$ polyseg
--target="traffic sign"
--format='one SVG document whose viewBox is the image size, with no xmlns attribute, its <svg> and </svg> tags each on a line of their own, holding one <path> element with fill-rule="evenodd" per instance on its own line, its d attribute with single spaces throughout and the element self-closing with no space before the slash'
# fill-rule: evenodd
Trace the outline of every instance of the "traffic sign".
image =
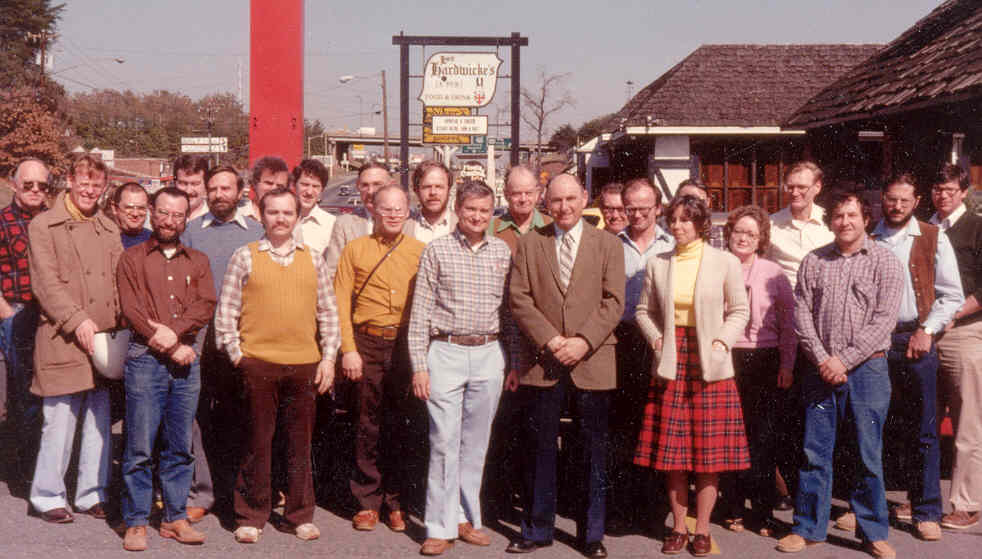
<svg viewBox="0 0 982 559">
<path fill-rule="evenodd" d="M 181 153 L 228 153 L 228 137 L 181 137 Z"/>
</svg>

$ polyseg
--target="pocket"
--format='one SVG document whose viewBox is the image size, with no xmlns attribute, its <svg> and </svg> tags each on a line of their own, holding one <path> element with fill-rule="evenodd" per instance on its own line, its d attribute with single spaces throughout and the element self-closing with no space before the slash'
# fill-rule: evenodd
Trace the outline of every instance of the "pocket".
<svg viewBox="0 0 982 559">
<path fill-rule="evenodd" d="M 852 291 L 854 296 L 859 303 L 865 307 L 871 306 L 875 299 L 876 285 L 872 282 L 867 279 L 860 278 L 853 281 Z"/>
<path fill-rule="evenodd" d="M 718 378 L 726 375 L 729 369 L 731 362 L 731 353 L 723 350 L 712 349 L 710 359 L 710 369 L 713 377 Z"/>
</svg>

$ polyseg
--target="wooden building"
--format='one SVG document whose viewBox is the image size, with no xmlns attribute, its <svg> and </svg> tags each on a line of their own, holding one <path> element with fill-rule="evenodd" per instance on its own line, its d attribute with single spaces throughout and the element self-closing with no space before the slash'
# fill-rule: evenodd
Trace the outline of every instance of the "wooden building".
<svg viewBox="0 0 982 559">
<path fill-rule="evenodd" d="M 580 171 L 593 191 L 607 182 L 647 175 L 669 198 L 683 179 L 698 176 L 709 188 L 714 212 L 756 202 L 773 212 L 786 203 L 778 186 L 785 167 L 807 153 L 804 129 L 782 125 L 794 111 L 823 88 L 878 51 L 881 45 L 737 45 L 703 45 L 634 96 L 616 115 L 616 129 L 593 143 L 591 152 L 580 157 Z"/>
<path fill-rule="evenodd" d="M 856 181 L 871 189 L 878 188 L 896 171 L 912 171 L 927 179 L 942 162 L 957 163 L 971 170 L 974 185 L 982 184 L 982 3 L 977 0 L 951 0 L 939 6 L 872 57 L 824 88 L 794 112 L 784 123 L 786 127 L 805 129 L 814 158 L 829 171 L 833 179 Z"/>
</svg>

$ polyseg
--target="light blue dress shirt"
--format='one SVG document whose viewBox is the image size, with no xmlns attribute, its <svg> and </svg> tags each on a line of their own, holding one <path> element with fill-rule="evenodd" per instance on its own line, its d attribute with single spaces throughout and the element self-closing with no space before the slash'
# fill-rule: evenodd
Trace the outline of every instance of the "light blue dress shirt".
<svg viewBox="0 0 982 559">
<path fill-rule="evenodd" d="M 646 265 L 648 259 L 655 255 L 674 250 L 675 246 L 675 239 L 664 231 L 660 226 L 656 225 L 655 237 L 643 253 L 630 237 L 626 229 L 617 234 L 623 242 L 626 281 L 625 300 L 625 309 L 621 321 L 633 321 L 643 285 Z"/>
<path fill-rule="evenodd" d="M 965 300 L 956 259 L 951 243 L 943 232 L 939 231 L 935 262 L 935 301 L 928 316 L 921 325 L 936 333 L 940 332 L 952 319 Z M 890 228 L 883 219 L 879 222 L 871 235 L 876 242 L 889 249 L 901 262 L 905 270 L 905 287 L 898 316 L 898 322 L 918 321 L 916 298 L 909 271 L 909 257 L 915 237 L 921 234 L 920 227 L 916 219 L 910 219 L 905 227 L 898 229 Z"/>
</svg>

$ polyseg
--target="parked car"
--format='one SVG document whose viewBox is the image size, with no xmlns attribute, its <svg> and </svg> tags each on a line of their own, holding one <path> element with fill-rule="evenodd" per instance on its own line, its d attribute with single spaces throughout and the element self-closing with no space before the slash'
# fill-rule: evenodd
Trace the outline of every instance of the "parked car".
<svg viewBox="0 0 982 559">
<path fill-rule="evenodd" d="M 338 194 L 340 196 L 348 196 L 352 194 L 353 193 L 351 188 L 347 185 L 343 185 L 339 187 Z"/>
</svg>

